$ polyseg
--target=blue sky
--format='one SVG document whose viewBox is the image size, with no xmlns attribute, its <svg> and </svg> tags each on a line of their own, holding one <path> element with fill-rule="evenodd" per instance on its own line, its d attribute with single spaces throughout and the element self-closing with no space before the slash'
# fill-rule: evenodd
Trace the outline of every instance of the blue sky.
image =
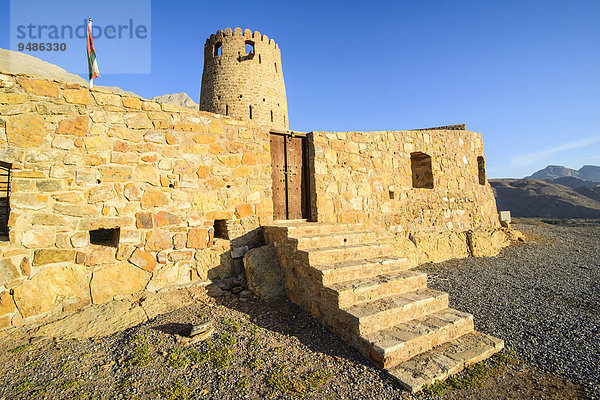
<svg viewBox="0 0 600 400">
<path fill-rule="evenodd" d="M 120 44 L 127 54 L 119 54 L 118 45 L 103 38 L 96 39 L 99 66 L 114 70 L 113 66 L 133 55 L 138 70 L 150 69 L 151 73 L 122 75 L 106 73 L 95 82 L 100 85 L 121 87 L 147 97 L 168 93 L 186 92 L 197 102 L 199 97 L 204 41 L 210 34 L 227 27 L 250 28 L 274 38 L 281 47 L 291 129 L 303 131 L 319 130 L 342 131 L 402 130 L 466 122 L 467 128 L 484 134 L 488 177 L 522 177 L 553 163 L 577 169 L 585 164 L 600 164 L 600 0 L 564 0 L 505 0 L 501 1 L 431 0 L 364 2 L 349 1 L 258 2 L 234 1 L 134 0 L 151 4 L 151 15 L 138 8 L 115 10 L 115 0 L 99 1 L 37 0 L 52 5 L 61 23 L 79 24 L 89 14 L 99 26 L 111 23 L 117 13 L 122 19 L 130 15 L 140 20 L 149 19 L 151 49 L 131 50 L 132 42 Z M 0 10 L 0 48 L 10 48 L 9 1 L 3 0 Z M 52 61 L 64 67 L 72 66 L 72 60 L 61 61 L 55 53 Z M 29 6 L 32 19 L 49 13 Z M 121 1 L 121 7 L 132 2 Z M 81 59 L 85 69 L 84 52 Z"/>
</svg>

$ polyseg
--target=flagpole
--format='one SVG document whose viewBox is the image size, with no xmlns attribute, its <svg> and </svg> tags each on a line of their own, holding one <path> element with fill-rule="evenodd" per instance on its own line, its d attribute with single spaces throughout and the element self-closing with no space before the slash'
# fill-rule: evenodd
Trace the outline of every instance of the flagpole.
<svg viewBox="0 0 600 400">
<path fill-rule="evenodd" d="M 92 77 L 89 78 L 89 88 L 92 89 L 93 87 L 93 74 Z M 91 31 L 92 29 L 91 30 L 92 27 L 92 20 L 93 22 L 92 18 L 89 18 L 89 25 Z"/>
</svg>

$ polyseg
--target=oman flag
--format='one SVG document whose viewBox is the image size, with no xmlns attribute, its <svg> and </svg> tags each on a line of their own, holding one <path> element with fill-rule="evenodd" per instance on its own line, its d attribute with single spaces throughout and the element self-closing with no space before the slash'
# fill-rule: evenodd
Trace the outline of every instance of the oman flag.
<svg viewBox="0 0 600 400">
<path fill-rule="evenodd" d="M 90 17 L 87 30 L 87 53 L 88 63 L 89 77 L 90 81 L 95 78 L 99 77 L 100 75 L 96 59 L 96 54 L 93 41 L 92 32 L 92 20 Z"/>
</svg>

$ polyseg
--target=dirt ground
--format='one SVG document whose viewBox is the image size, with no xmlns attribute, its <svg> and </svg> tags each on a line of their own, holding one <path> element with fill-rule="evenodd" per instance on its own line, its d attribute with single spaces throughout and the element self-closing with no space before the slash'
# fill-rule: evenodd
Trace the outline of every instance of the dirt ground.
<svg viewBox="0 0 600 400">
<path fill-rule="evenodd" d="M 216 297 L 200 296 L 193 304 L 160 316 L 146 323 L 100 339 L 66 340 L 35 338 L 31 344 L 33 332 L 17 332 L 9 336 L 0 337 L 0 399 L 261 399 L 265 398 L 346 399 L 584 399 L 598 398 L 596 394 L 564 378 L 538 370 L 524 363 L 508 349 L 499 356 L 459 375 L 448 387 L 432 387 L 425 393 L 412 395 L 399 387 L 396 382 L 289 301 L 269 305 L 252 296 L 243 297 L 225 292 Z M 203 321 L 211 321 L 215 329 L 211 339 L 186 347 L 177 342 L 175 334 Z"/>
</svg>

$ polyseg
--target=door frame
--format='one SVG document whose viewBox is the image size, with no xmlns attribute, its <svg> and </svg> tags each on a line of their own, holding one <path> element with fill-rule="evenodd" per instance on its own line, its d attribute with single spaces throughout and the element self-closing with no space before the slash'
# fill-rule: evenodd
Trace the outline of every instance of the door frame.
<svg viewBox="0 0 600 400">
<path fill-rule="evenodd" d="M 293 137 L 300 137 L 302 140 L 302 184 L 305 189 L 301 207 L 304 211 L 302 217 L 308 221 L 312 221 L 311 199 L 312 193 L 310 173 L 312 173 L 309 162 L 309 134 L 307 133 L 295 131 L 286 131 L 274 129 L 269 130 L 269 139 L 271 135 L 278 135 L 284 137 L 284 157 L 286 165 L 286 173 L 287 171 L 287 142 L 285 139 L 290 136 Z M 279 219 L 282 221 L 289 220 L 289 198 L 288 200 L 289 192 L 287 186 L 287 176 L 286 179 L 285 188 L 286 192 L 286 219 Z M 271 174 L 271 187 L 273 187 L 273 177 Z M 271 158 L 271 167 L 273 167 L 272 160 Z"/>
</svg>

